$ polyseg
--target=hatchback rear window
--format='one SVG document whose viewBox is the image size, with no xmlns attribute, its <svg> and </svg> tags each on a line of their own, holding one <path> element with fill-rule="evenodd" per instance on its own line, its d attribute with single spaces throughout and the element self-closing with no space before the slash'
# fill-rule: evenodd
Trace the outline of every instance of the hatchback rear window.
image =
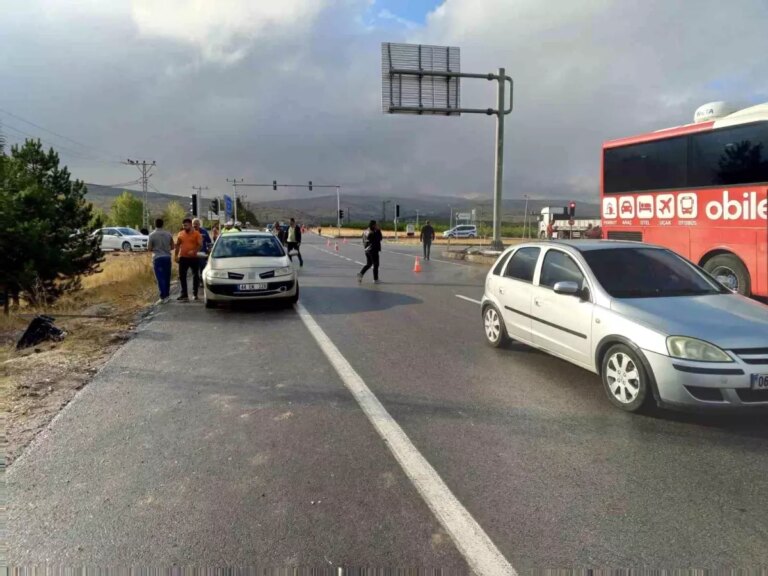
<svg viewBox="0 0 768 576">
<path fill-rule="evenodd" d="M 527 247 L 518 249 L 512 257 L 507 266 L 504 276 L 527 282 L 532 282 L 540 251 L 539 247 Z"/>
</svg>

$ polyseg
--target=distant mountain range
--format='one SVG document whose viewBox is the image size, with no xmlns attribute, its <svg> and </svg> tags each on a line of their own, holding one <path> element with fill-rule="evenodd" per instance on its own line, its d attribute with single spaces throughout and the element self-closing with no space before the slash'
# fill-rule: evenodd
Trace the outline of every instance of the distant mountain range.
<svg viewBox="0 0 768 576">
<path fill-rule="evenodd" d="M 345 213 L 345 220 L 359 222 L 375 219 L 393 220 L 396 205 L 400 204 L 400 221 L 415 220 L 417 211 L 421 221 L 428 218 L 436 221 L 447 222 L 451 213 L 469 213 L 475 208 L 478 221 L 491 222 L 493 212 L 493 202 L 491 198 L 485 199 L 438 196 L 384 197 L 372 195 L 342 194 L 340 204 Z M 296 198 L 255 202 L 246 200 L 245 205 L 255 213 L 261 222 L 284 220 L 293 217 L 302 222 L 321 224 L 335 223 L 337 202 L 335 194 L 307 198 Z M 87 183 L 88 191 L 87 198 L 96 206 L 107 212 L 116 197 L 122 193 L 123 189 Z M 169 202 L 176 201 L 187 207 L 190 197 L 148 192 L 149 209 L 154 213 L 161 213 Z M 504 198 L 503 203 L 503 220 L 507 222 L 523 220 L 526 203 L 525 199 L 514 199 Z M 529 199 L 528 212 L 539 213 L 543 206 L 567 206 L 569 200 L 559 199 Z M 599 218 L 599 204 L 578 202 L 576 215 L 581 218 Z M 203 201 L 203 211 L 207 214 L 210 197 Z M 132 191 L 136 196 L 142 197 L 141 191 Z"/>
</svg>

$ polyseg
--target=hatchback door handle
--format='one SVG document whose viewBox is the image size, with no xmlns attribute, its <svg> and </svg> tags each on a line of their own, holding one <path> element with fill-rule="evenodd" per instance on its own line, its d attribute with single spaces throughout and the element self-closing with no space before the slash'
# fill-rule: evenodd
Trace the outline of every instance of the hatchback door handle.
<svg viewBox="0 0 768 576">
<path fill-rule="evenodd" d="M 534 303 L 536 306 L 540 306 L 541 304 L 540 300 L 538 298 L 534 298 Z"/>
<path fill-rule="evenodd" d="M 500 287 L 499 286 L 498 291 L 501 295 L 502 294 L 504 293 L 504 289 Z"/>
</svg>

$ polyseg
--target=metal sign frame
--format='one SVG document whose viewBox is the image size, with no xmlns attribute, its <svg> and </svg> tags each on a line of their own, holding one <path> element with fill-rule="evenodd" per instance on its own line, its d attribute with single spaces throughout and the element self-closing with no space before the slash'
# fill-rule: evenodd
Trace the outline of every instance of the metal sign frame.
<svg viewBox="0 0 768 576">
<path fill-rule="evenodd" d="M 496 151 L 494 181 L 493 248 L 502 250 L 501 233 L 503 163 L 504 125 L 504 116 L 512 112 L 514 83 L 512 78 L 506 75 L 504 68 L 499 68 L 497 74 L 490 73 L 486 74 L 465 73 L 451 70 L 451 51 L 455 50 L 455 60 L 459 61 L 459 48 L 386 43 L 382 43 L 382 108 L 385 113 L 406 113 L 420 115 L 428 114 L 449 116 L 464 113 L 495 115 L 497 120 L 496 127 Z M 483 79 L 498 82 L 497 107 L 484 109 L 459 107 L 459 78 Z M 426 77 L 440 77 L 446 79 L 447 106 L 437 106 L 423 106 L 422 79 Z M 402 87 L 403 77 L 417 77 L 418 94 L 415 105 L 403 105 L 401 94 L 395 99 L 393 86 L 397 84 Z M 425 48 L 433 51 L 445 50 L 447 64 L 445 70 L 423 69 L 422 52 Z M 416 68 L 393 66 L 392 47 L 406 55 L 411 54 L 416 53 Z M 451 79 L 456 79 L 455 89 L 456 93 L 455 101 L 456 107 L 450 107 L 450 95 Z M 506 105 L 506 86 L 509 82 L 509 105 Z M 390 96 L 387 101 L 387 92 Z M 406 65 L 409 60 L 405 58 Z"/>
</svg>

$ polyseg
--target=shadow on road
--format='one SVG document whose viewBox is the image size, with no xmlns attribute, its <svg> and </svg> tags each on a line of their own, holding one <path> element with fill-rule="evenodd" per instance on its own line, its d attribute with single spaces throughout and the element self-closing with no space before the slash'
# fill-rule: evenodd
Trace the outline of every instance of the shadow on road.
<svg viewBox="0 0 768 576">
<path fill-rule="evenodd" d="M 412 305 L 422 303 L 421 299 L 398 293 L 387 291 L 386 284 L 378 285 L 370 285 L 365 283 L 361 286 L 352 288 L 338 287 L 321 287 L 317 286 L 302 288 L 302 303 L 313 313 L 337 315 L 386 310 L 399 306 Z"/>
</svg>

